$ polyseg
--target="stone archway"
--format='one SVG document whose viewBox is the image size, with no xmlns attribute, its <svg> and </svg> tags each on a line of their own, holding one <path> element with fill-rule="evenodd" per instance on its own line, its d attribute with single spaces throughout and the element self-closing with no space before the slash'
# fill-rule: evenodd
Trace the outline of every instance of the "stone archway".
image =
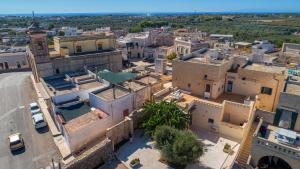
<svg viewBox="0 0 300 169">
<path fill-rule="evenodd" d="M 292 167 L 284 160 L 278 157 L 274 156 L 265 156 L 261 158 L 258 162 L 257 168 L 260 169 L 292 169 Z"/>
</svg>

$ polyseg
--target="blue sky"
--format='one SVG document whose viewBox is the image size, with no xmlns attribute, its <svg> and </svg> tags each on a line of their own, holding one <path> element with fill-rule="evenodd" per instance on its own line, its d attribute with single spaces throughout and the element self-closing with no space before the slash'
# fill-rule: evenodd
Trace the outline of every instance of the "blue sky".
<svg viewBox="0 0 300 169">
<path fill-rule="evenodd" d="M 90 13 L 113 12 L 196 12 L 228 12 L 232 11 L 237 12 L 245 12 L 249 11 L 252 12 L 256 11 L 261 12 L 265 11 L 270 12 L 270 11 L 281 12 L 300 12 L 300 0 L 0 0 L 0 13 L 4 14 L 19 13 L 29 13 L 33 10 L 39 13 Z"/>
</svg>

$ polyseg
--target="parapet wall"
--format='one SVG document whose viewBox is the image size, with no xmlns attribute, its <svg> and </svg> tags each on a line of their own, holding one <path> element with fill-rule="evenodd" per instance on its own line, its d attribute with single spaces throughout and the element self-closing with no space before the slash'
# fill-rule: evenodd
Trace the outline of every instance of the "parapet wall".
<svg viewBox="0 0 300 169">
<path fill-rule="evenodd" d="M 97 168 L 104 164 L 104 163 L 113 159 L 114 158 L 113 145 L 111 140 L 107 139 L 106 139 L 101 142 L 85 152 L 78 157 L 73 161 L 66 166 L 65 168 L 68 169 L 82 169 L 93 168 Z"/>
</svg>

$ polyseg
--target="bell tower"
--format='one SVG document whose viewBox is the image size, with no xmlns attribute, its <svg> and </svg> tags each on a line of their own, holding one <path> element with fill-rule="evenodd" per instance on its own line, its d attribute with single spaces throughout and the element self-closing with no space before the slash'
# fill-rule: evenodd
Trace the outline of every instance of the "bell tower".
<svg viewBox="0 0 300 169">
<path fill-rule="evenodd" d="M 47 38 L 46 32 L 42 30 L 39 26 L 39 24 L 36 20 L 33 11 L 32 16 L 32 23 L 30 27 L 28 29 L 28 33 L 30 37 L 30 43 L 29 47 L 34 57 L 36 64 L 49 62 L 50 60 L 49 55 L 49 51 L 48 47 Z"/>
</svg>

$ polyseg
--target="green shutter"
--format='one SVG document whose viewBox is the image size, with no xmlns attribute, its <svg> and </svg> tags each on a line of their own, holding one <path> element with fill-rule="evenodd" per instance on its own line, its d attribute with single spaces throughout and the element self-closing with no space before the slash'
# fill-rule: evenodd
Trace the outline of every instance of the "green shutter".
<svg viewBox="0 0 300 169">
<path fill-rule="evenodd" d="M 283 110 L 281 109 L 276 109 L 276 113 L 274 119 L 274 123 L 272 123 L 276 126 L 280 125 L 279 124 L 282 113 Z"/>
<path fill-rule="evenodd" d="M 295 125 L 297 120 L 298 114 L 299 113 L 293 112 L 292 111 L 292 116 L 291 125 L 290 129 L 293 130 L 294 130 Z"/>
</svg>

